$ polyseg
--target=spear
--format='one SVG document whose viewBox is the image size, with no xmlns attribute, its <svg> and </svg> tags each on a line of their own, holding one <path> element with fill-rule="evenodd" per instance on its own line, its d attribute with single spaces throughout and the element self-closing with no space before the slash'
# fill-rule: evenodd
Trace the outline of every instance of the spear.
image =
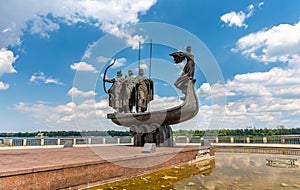
<svg viewBox="0 0 300 190">
<path fill-rule="evenodd" d="M 140 69 L 140 61 L 141 47 L 141 42 L 139 40 L 139 46 L 138 59 L 138 69 Z"/>
</svg>

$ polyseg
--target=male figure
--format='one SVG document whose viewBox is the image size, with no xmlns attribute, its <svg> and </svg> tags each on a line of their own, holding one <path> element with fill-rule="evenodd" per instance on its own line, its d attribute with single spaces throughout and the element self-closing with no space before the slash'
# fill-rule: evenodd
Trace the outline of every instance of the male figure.
<svg viewBox="0 0 300 190">
<path fill-rule="evenodd" d="M 125 113 L 129 113 L 128 112 L 132 113 L 132 111 L 135 101 L 135 95 L 134 97 L 135 89 L 135 77 L 133 76 L 133 72 L 132 70 L 128 70 L 128 76 L 125 77 L 125 82 L 126 92 L 124 100 L 124 109 Z"/>
<path fill-rule="evenodd" d="M 194 77 L 195 66 L 194 61 L 194 56 L 191 52 L 191 46 L 187 46 L 186 48 L 186 52 L 177 52 L 170 54 L 171 57 L 172 55 L 176 64 L 180 63 L 185 59 L 187 60 L 186 64 L 184 68 L 180 77 L 176 80 L 174 84 L 177 88 L 181 90 L 183 94 L 186 94 L 188 80 L 192 80 Z"/>
<path fill-rule="evenodd" d="M 122 78 L 122 71 L 118 71 L 117 73 L 117 77 L 112 79 L 106 79 L 105 82 L 108 82 L 113 83 L 112 87 L 108 90 L 109 96 L 109 106 L 113 107 L 117 113 L 121 113 L 123 110 L 123 101 L 125 92 L 124 88 L 124 84 L 125 80 L 126 79 Z"/>
<path fill-rule="evenodd" d="M 135 103 L 137 112 L 144 112 L 147 110 L 147 106 L 150 101 L 153 100 L 153 81 L 143 76 L 144 75 L 144 71 L 143 69 L 139 69 L 139 74 L 135 79 L 136 87 L 137 91 L 136 95 L 136 99 Z"/>
</svg>

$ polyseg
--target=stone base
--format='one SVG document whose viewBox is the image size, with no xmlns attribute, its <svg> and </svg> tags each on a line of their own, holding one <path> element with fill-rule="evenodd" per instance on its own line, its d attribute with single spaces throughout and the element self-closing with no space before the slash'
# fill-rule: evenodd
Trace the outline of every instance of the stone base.
<svg viewBox="0 0 300 190">
<path fill-rule="evenodd" d="M 129 131 L 133 134 L 134 138 L 134 146 L 144 146 L 145 143 L 154 143 L 158 146 L 169 147 L 174 147 L 172 128 L 168 125 L 157 126 L 153 125 L 149 126 L 147 125 L 144 125 L 140 126 L 131 126 Z"/>
</svg>

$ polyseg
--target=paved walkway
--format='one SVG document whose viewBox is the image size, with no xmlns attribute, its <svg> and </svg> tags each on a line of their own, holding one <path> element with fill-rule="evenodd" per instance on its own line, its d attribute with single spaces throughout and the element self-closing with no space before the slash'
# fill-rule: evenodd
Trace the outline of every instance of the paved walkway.
<svg viewBox="0 0 300 190">
<path fill-rule="evenodd" d="M 0 149 L 0 176 L 8 173 L 12 173 L 20 171 L 29 170 L 35 170 L 39 168 L 53 168 L 73 164 L 87 163 L 90 162 L 108 160 L 121 160 L 125 158 L 136 157 L 150 156 L 154 154 L 141 154 L 142 147 L 126 146 L 94 146 L 92 147 L 85 147 L 63 148 L 36 148 L 32 149 L 28 148 L 18 149 Z M 155 154 L 176 153 L 183 149 L 191 148 L 195 148 L 195 146 L 184 147 L 182 146 L 178 146 L 174 147 L 157 147 Z"/>
</svg>

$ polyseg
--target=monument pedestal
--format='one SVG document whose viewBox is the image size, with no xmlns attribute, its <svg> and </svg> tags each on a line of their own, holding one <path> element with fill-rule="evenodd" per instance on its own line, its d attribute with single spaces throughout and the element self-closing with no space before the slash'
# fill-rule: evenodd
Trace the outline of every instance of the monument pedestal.
<svg viewBox="0 0 300 190">
<path fill-rule="evenodd" d="M 140 126 L 131 126 L 130 129 L 131 134 L 133 134 L 134 140 L 134 146 L 144 146 L 145 143 L 155 143 L 157 146 L 170 147 L 174 146 L 172 128 L 168 125 L 155 126 L 153 125 L 150 126 L 146 125 L 142 125 Z"/>
</svg>

